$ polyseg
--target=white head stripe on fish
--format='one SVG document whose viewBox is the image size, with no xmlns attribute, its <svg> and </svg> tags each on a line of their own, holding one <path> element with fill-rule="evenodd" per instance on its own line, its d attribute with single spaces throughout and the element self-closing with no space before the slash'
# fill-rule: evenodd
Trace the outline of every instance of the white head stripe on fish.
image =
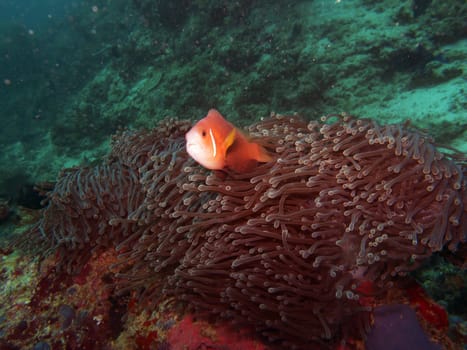
<svg viewBox="0 0 467 350">
<path fill-rule="evenodd" d="M 213 133 L 211 128 L 209 128 L 209 132 L 210 136 L 213 149 L 213 157 L 216 157 L 217 151 L 216 144 Z"/>
</svg>

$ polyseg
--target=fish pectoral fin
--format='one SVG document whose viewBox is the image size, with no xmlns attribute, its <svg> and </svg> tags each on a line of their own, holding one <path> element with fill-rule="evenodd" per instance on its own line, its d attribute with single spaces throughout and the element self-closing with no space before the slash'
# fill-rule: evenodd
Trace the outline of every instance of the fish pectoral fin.
<svg viewBox="0 0 467 350">
<path fill-rule="evenodd" d="M 227 151 L 232 144 L 234 143 L 236 135 L 236 130 L 237 129 L 233 128 L 232 129 L 224 140 L 223 145 L 223 149 L 225 149 L 227 154 Z"/>
</svg>

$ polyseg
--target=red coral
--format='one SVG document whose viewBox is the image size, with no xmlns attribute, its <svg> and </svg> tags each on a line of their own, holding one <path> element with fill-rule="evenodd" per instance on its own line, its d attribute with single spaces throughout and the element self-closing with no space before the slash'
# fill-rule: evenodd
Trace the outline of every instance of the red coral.
<svg viewBox="0 0 467 350">
<path fill-rule="evenodd" d="M 157 348 L 158 340 L 158 332 L 156 331 L 151 331 L 146 334 L 142 335 L 143 334 L 138 334 L 135 338 L 135 342 L 138 347 L 139 350 L 151 350 Z"/>
<path fill-rule="evenodd" d="M 446 330 L 449 325 L 448 315 L 445 309 L 438 304 L 433 301 L 426 293 L 420 285 L 414 285 L 407 290 L 407 294 L 409 298 L 411 304 L 414 305 L 418 312 L 423 318 L 425 320 L 435 327 L 440 330 Z"/>
<path fill-rule="evenodd" d="M 221 348 L 227 350 L 231 349 L 256 350 L 264 350 L 265 346 L 253 340 L 243 332 L 239 331 L 233 331 L 225 326 L 217 325 L 215 329 L 205 321 L 194 321 L 193 317 L 189 315 L 185 317 L 169 331 L 167 340 L 172 349 L 185 349 L 189 350 L 200 349 L 214 349 Z"/>
</svg>

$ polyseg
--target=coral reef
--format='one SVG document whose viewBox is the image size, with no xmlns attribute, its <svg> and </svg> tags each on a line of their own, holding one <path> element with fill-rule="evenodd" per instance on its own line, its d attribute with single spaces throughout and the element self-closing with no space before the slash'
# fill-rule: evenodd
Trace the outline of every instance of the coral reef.
<svg viewBox="0 0 467 350">
<path fill-rule="evenodd" d="M 408 118 L 438 139 L 466 151 L 465 45 L 465 21 L 467 5 L 457 0 L 447 0 L 442 3 L 356 0 L 335 2 L 300 1 L 289 3 L 258 0 L 224 1 L 159 1 L 141 0 L 83 1 L 62 6 L 38 5 L 30 1 L 29 9 L 41 7 L 40 13 L 48 13 L 38 24 L 25 23 L 23 15 L 13 16 L 22 7 L 9 2 L 2 4 L 0 31 L 1 121 L 0 138 L 3 150 L 0 161 L 9 165 L 0 175 L 0 195 L 13 195 L 12 182 L 30 183 L 53 180 L 61 168 L 90 162 L 107 153 L 106 140 L 120 127 L 153 127 L 155 117 L 175 116 L 192 118 L 213 107 L 218 108 L 241 126 L 271 112 L 298 113 L 316 118 L 324 114 L 343 111 L 379 119 L 382 123 L 401 123 Z M 15 7 L 14 13 L 8 14 L 7 7 Z"/>
<path fill-rule="evenodd" d="M 2 222 L 6 220 L 10 216 L 11 212 L 9 201 L 3 198 L 0 198 L 0 222 Z"/>
<path fill-rule="evenodd" d="M 54 349 L 95 347 L 118 349 L 175 348 L 184 343 L 194 347 L 267 348 L 257 342 L 236 342 L 237 329 L 229 334 L 219 320 L 244 324 L 275 344 L 299 345 L 305 341 L 363 349 L 360 333 L 365 332 L 371 308 L 387 304 L 412 304 L 425 331 L 433 337 L 433 327 L 455 336 L 459 343 L 467 344 L 467 247 L 464 243 L 465 224 L 465 163 L 448 151 L 450 146 L 467 153 L 466 96 L 465 92 L 467 3 L 458 0 L 430 1 L 361 0 L 276 2 L 260 0 L 215 1 L 211 0 L 87 0 L 68 2 L 0 1 L 0 147 L 0 323 L 0 349 Z M 206 172 L 188 159 L 181 143 L 189 122 L 163 122 L 155 130 L 118 133 L 109 148 L 109 136 L 121 128 L 151 128 L 165 117 L 196 118 L 215 106 L 241 127 L 273 112 L 306 115 L 307 122 L 289 116 L 261 123 L 250 132 L 263 138 L 271 151 L 277 151 L 278 159 L 245 176 Z M 345 119 L 320 123 L 307 121 L 337 110 L 369 117 L 381 124 L 403 124 L 383 127 L 367 120 Z M 28 246 L 29 251 L 1 248 L 42 216 L 30 235 L 20 236 L 21 247 Z M 435 305 L 422 293 L 398 284 L 412 277 L 441 305 Z M 48 194 L 44 209 L 32 188 L 38 185 Z M 179 303 L 192 306 L 192 314 L 182 315 Z M 436 147 L 427 133 L 447 148 Z M 399 287 L 404 296 L 393 297 Z"/>
<path fill-rule="evenodd" d="M 111 155 L 101 165 L 65 170 L 48 196 L 48 204 L 40 221 L 30 233 L 60 254 L 58 269 L 77 274 L 92 256 L 115 247 L 118 255 L 116 283 L 119 294 L 135 293 L 141 308 L 153 307 L 163 299 L 173 297 L 173 303 L 182 302 L 198 315 L 217 318 L 254 329 L 271 344 L 301 348 L 327 348 L 347 339 L 363 337 L 370 326 L 371 305 L 364 301 L 368 293 L 365 285 L 370 282 L 372 293 L 383 293 L 434 253 L 446 247 L 454 252 L 467 238 L 467 196 L 464 163 L 456 162 L 437 150 L 429 136 L 406 125 L 381 126 L 372 121 L 345 116 L 324 117 L 323 122 L 306 122 L 297 117 L 274 116 L 248 128 L 251 135 L 260 138 L 267 148 L 276 155 L 275 161 L 261 165 L 248 174 L 211 173 L 195 164 L 186 154 L 183 135 L 190 126 L 190 122 L 167 120 L 150 132 L 125 131 L 114 137 Z"/>
</svg>

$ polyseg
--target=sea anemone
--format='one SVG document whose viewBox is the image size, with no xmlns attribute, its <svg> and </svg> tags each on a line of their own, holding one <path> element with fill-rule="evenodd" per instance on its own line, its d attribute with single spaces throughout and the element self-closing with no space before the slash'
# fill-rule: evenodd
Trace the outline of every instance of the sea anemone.
<svg viewBox="0 0 467 350">
<path fill-rule="evenodd" d="M 249 327 L 272 343 L 299 348 L 322 348 L 349 335 L 364 335 L 369 326 L 369 307 L 361 303 L 361 282 L 370 281 L 379 292 L 388 289 L 395 279 L 416 268 L 433 253 L 446 247 L 453 251 L 467 238 L 467 213 L 466 168 L 439 152 L 426 134 L 403 125 L 380 126 L 374 121 L 344 116 L 325 118 L 320 122 L 306 122 L 297 117 L 273 116 L 248 128 L 275 157 L 274 161 L 260 165 L 248 174 L 213 173 L 197 165 L 186 153 L 183 136 L 191 124 L 185 121 L 165 121 L 152 131 L 125 131 L 114 138 L 112 153 L 104 163 L 95 167 L 70 169 L 62 173 L 53 191 L 48 193 L 48 206 L 35 230 L 49 245 L 61 252 L 61 265 L 69 272 L 76 272 L 91 254 L 113 246 L 119 251 L 121 268 L 119 286 L 121 293 L 131 290 L 139 292 L 141 305 L 152 305 L 163 298 L 172 297 L 197 313 Z"/>
</svg>

